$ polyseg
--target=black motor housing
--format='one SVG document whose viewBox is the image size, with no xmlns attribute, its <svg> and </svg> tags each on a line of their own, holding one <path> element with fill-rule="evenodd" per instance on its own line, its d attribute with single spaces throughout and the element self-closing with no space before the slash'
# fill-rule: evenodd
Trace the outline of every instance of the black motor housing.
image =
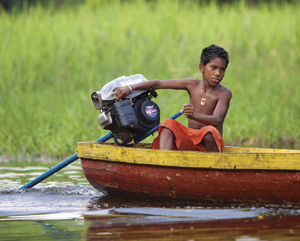
<svg viewBox="0 0 300 241">
<path fill-rule="evenodd" d="M 131 99 L 124 99 L 117 102 L 113 101 L 103 102 L 103 106 L 101 112 L 99 116 L 99 124 L 105 129 L 112 131 L 114 139 L 120 139 L 122 143 L 118 143 L 124 145 L 139 137 L 158 125 L 159 125 L 160 121 L 160 110 L 157 104 L 150 99 L 153 97 L 157 97 L 157 93 L 151 88 L 146 92 Z M 104 119 L 109 121 L 103 121 Z"/>
</svg>

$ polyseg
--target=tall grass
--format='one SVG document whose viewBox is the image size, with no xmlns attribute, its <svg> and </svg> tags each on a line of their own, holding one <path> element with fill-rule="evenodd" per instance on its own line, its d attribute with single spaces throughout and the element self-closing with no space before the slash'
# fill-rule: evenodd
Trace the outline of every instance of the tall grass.
<svg viewBox="0 0 300 241">
<path fill-rule="evenodd" d="M 218 6 L 213 3 L 209 5 L 198 5 L 190 1 L 180 4 L 175 1 L 119 1 L 87 1 L 78 8 L 57 11 L 37 7 L 15 14 L 0 13 L 0 118 L 1 122 L 0 137 L 0 154 L 15 155 L 21 152 L 39 155 L 66 155 L 76 152 L 74 144 L 78 141 L 92 141 L 107 133 L 97 123 L 98 112 L 94 110 L 90 97 L 91 92 L 101 89 L 104 84 L 119 76 L 141 73 L 148 79 L 159 79 L 193 77 L 201 78 L 198 68 L 200 54 L 203 48 L 213 43 L 223 47 L 230 53 L 230 64 L 222 84 L 229 87 L 234 94 L 224 127 L 224 138 L 227 145 L 247 145 L 265 147 L 277 147 L 300 148 L 300 106 L 299 97 L 300 89 L 297 79 L 299 75 L 300 30 L 297 24 L 300 20 L 298 12 L 299 5 L 263 5 L 258 8 L 249 8 L 243 2 L 233 5 Z M 156 101 L 162 110 L 161 119 L 166 118 L 177 112 L 188 99 L 187 92 L 172 90 L 159 90 Z M 187 124 L 185 117 L 180 117 L 179 121 Z M 152 142 L 153 136 L 146 140 Z"/>
</svg>

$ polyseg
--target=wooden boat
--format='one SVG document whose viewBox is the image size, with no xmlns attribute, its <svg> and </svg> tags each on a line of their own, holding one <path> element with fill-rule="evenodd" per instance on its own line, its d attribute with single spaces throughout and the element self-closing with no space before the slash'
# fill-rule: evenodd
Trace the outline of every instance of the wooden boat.
<svg viewBox="0 0 300 241">
<path fill-rule="evenodd" d="M 183 202 L 220 205 L 234 204 L 265 205 L 300 205 L 300 150 L 288 150 L 253 148 L 226 147 L 222 153 L 210 153 L 186 151 L 173 151 L 151 150 L 151 144 L 142 143 L 127 147 L 118 146 L 114 143 L 77 142 L 77 154 L 81 161 L 82 168 L 90 184 L 105 194 L 111 195 L 132 197 L 136 198 Z"/>
</svg>

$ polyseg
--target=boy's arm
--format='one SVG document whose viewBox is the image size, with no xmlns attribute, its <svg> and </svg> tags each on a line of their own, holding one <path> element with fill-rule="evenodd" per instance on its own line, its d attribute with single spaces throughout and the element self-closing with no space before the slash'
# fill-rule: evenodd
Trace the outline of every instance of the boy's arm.
<svg viewBox="0 0 300 241">
<path fill-rule="evenodd" d="M 228 111 L 230 102 L 232 95 L 231 91 L 227 88 L 221 96 L 212 115 L 207 115 L 201 114 L 194 112 L 194 108 L 193 105 L 187 104 L 184 105 L 183 113 L 184 113 L 187 118 L 200 122 L 206 125 L 210 125 L 217 126 L 224 121 L 225 118 Z"/>
<path fill-rule="evenodd" d="M 117 101 L 122 98 L 125 97 L 131 93 L 131 91 L 136 90 L 147 90 L 151 88 L 155 89 L 178 89 L 187 90 L 189 85 L 194 84 L 198 81 L 194 79 L 190 79 L 186 78 L 187 79 L 182 79 L 176 80 L 172 79 L 164 80 L 155 80 L 147 81 L 136 84 L 130 85 L 130 89 L 128 86 L 122 87 L 115 87 L 112 92 L 116 92 L 116 101 Z"/>
</svg>

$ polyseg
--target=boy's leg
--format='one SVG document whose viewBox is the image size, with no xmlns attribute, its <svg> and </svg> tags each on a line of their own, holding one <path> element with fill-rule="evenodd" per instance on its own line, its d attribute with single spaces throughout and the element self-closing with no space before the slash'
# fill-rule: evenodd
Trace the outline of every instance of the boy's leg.
<svg viewBox="0 0 300 241">
<path fill-rule="evenodd" d="M 174 141 L 174 135 L 172 131 L 171 131 L 167 128 L 162 127 L 160 134 L 159 149 L 164 150 L 172 150 L 173 145 Z"/>
<path fill-rule="evenodd" d="M 204 146 L 206 147 L 207 152 L 219 152 L 219 151 L 213 136 L 211 132 L 206 132 L 208 133 L 204 136 L 202 141 Z"/>
</svg>

